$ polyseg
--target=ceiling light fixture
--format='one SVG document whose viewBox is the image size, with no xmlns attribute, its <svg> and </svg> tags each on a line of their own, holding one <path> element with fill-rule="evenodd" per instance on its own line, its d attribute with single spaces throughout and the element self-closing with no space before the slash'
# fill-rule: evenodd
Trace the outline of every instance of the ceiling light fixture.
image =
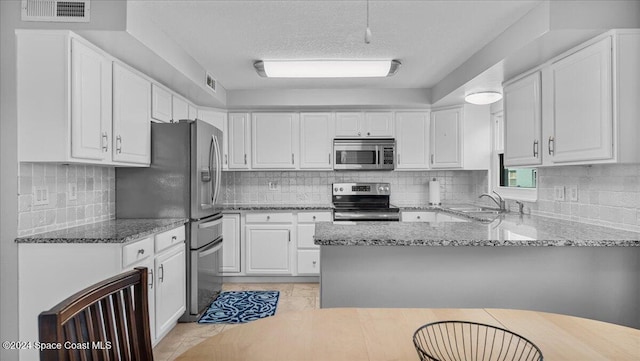
<svg viewBox="0 0 640 361">
<path fill-rule="evenodd" d="M 263 77 L 278 78 L 349 78 L 372 77 L 385 77 L 394 75 L 397 71 L 401 64 L 399 60 L 263 60 L 265 61 L 255 61 L 254 66 L 258 74 Z"/>
<path fill-rule="evenodd" d="M 465 101 L 472 104 L 479 105 L 485 105 L 493 103 L 499 101 L 503 97 L 500 92 L 492 91 L 484 91 L 482 92 L 478 92 L 469 94 L 465 96 Z"/>
</svg>

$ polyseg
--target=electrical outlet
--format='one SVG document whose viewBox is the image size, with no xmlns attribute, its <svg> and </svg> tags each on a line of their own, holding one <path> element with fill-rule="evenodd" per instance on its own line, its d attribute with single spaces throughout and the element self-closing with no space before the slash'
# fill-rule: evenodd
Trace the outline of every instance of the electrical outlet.
<svg viewBox="0 0 640 361">
<path fill-rule="evenodd" d="M 564 186 L 555 186 L 554 189 L 554 200 L 557 201 L 564 201 L 565 199 L 565 190 Z"/>
<path fill-rule="evenodd" d="M 74 183 L 69 183 L 68 186 L 68 190 L 67 194 L 68 200 L 77 200 L 77 185 L 74 181 Z"/>
<path fill-rule="evenodd" d="M 578 189 L 577 185 L 572 185 L 574 186 L 570 186 L 567 188 L 568 196 L 569 201 L 576 202 L 578 201 Z"/>
<path fill-rule="evenodd" d="M 34 186 L 33 189 L 33 204 L 36 205 L 45 205 L 49 204 L 49 192 L 47 187 L 45 186 Z"/>
<path fill-rule="evenodd" d="M 278 182 L 275 182 L 271 181 L 267 183 L 270 191 L 278 191 L 280 190 L 280 186 Z"/>
</svg>

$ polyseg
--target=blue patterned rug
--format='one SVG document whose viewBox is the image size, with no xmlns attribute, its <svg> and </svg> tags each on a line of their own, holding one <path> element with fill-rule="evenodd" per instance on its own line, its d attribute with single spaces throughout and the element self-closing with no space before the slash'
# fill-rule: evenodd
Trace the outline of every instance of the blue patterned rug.
<svg viewBox="0 0 640 361">
<path fill-rule="evenodd" d="M 231 324 L 248 322 L 262 318 L 272 316 L 275 314 L 279 297 L 279 291 L 229 291 L 227 292 L 222 292 L 212 303 L 199 319 L 198 323 L 227 323 Z"/>
</svg>

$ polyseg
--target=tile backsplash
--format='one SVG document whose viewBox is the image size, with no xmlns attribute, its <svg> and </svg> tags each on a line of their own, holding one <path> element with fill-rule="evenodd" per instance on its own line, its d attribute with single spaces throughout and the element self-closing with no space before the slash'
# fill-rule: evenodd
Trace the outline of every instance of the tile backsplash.
<svg viewBox="0 0 640 361">
<path fill-rule="evenodd" d="M 441 197 L 442 202 L 475 201 L 480 193 L 486 192 L 487 186 L 487 171 L 463 171 L 430 171 L 386 172 L 370 171 L 348 172 L 319 171 L 279 172 L 224 172 L 222 180 L 223 196 L 223 203 L 285 204 L 331 204 L 331 184 L 335 182 L 387 182 L 391 184 L 391 203 L 400 206 L 427 205 L 428 201 L 428 184 L 430 179 L 434 177 L 440 181 Z M 271 182 L 272 188 L 268 187 Z"/>
<path fill-rule="evenodd" d="M 18 235 L 22 236 L 111 219 L 115 218 L 115 168 L 84 165 L 70 165 L 39 163 L 20 163 L 18 197 L 19 204 L 18 215 Z M 47 204 L 37 204 L 36 189 L 46 189 L 48 193 L 48 199 Z"/>
<path fill-rule="evenodd" d="M 590 166 L 570 166 L 538 169 L 538 202 L 528 204 L 531 208 L 532 213 L 565 219 L 629 230 L 640 231 L 640 165 L 592 165 Z M 557 185 L 565 187 L 565 201 L 554 201 L 554 189 Z M 578 201 L 572 201 L 568 200 L 568 187 L 577 185 L 578 191 Z"/>
</svg>

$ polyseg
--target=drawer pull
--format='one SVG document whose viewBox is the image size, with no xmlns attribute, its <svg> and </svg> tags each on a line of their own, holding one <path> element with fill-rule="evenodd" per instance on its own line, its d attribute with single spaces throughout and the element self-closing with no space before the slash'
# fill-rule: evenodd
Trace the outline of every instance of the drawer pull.
<svg viewBox="0 0 640 361">
<path fill-rule="evenodd" d="M 139 249 L 138 252 L 138 254 L 144 254 L 145 252 L 145 250 L 143 249 Z"/>
<path fill-rule="evenodd" d="M 172 239 L 172 243 L 176 241 L 177 240 L 177 236 L 173 235 L 175 236 L 172 236 L 171 241 Z"/>
<path fill-rule="evenodd" d="M 267 216 L 266 219 L 269 220 L 270 220 L 270 216 Z"/>
<path fill-rule="evenodd" d="M 417 219 L 421 219 L 421 216 L 417 216 Z"/>
<path fill-rule="evenodd" d="M 316 220 L 316 216 L 312 216 L 312 220 L 315 221 Z"/>
<path fill-rule="evenodd" d="M 315 260 L 311 262 L 313 263 L 314 267 L 315 266 L 317 262 Z"/>
</svg>

